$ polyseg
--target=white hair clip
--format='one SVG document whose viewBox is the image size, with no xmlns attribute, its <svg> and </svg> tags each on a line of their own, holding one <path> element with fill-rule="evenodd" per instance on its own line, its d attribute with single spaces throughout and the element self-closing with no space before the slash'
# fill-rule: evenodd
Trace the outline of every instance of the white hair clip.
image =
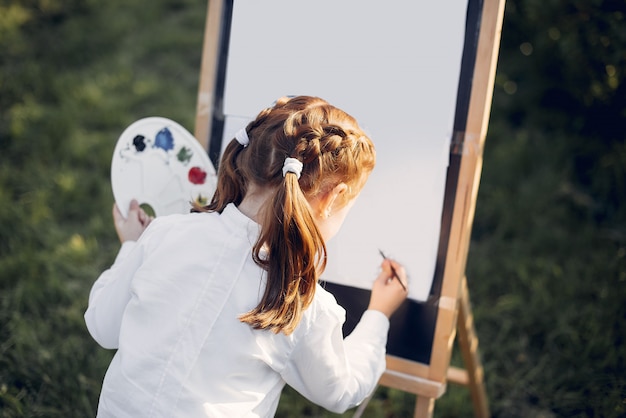
<svg viewBox="0 0 626 418">
<path fill-rule="evenodd" d="M 298 160 L 298 159 L 287 157 L 284 162 L 283 169 L 282 168 L 283 177 L 285 177 L 286 173 L 289 172 L 296 174 L 297 178 L 299 179 L 300 178 L 303 166 L 303 163 Z"/>
<path fill-rule="evenodd" d="M 242 146 L 247 147 L 250 141 L 247 132 L 245 128 L 243 128 L 236 132 L 235 137 L 235 138 L 239 144 L 240 143 Z"/>
</svg>

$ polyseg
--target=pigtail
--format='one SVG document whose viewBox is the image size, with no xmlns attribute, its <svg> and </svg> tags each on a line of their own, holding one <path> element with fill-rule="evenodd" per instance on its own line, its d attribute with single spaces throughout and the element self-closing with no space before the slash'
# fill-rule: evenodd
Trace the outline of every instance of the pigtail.
<svg viewBox="0 0 626 418">
<path fill-rule="evenodd" d="M 192 212 L 217 212 L 221 213 L 226 206 L 231 202 L 237 205 L 242 201 L 246 191 L 246 186 L 244 178 L 237 174 L 237 159 L 240 152 L 244 147 L 233 139 L 226 147 L 222 156 L 218 170 L 217 179 L 217 186 L 211 201 L 208 205 L 201 206 L 196 202 L 192 202 Z"/>
<path fill-rule="evenodd" d="M 249 324 L 256 329 L 269 329 L 275 332 L 291 333 L 299 322 L 303 312 L 312 302 L 319 274 L 324 270 L 326 263 L 326 248 L 322 237 L 314 221 L 307 201 L 300 188 L 297 176 L 292 173 L 286 173 L 282 187 L 279 187 L 265 215 L 260 237 L 253 250 L 255 261 L 267 270 L 268 282 L 260 304 L 255 309 L 239 317 L 241 321 Z"/>
</svg>

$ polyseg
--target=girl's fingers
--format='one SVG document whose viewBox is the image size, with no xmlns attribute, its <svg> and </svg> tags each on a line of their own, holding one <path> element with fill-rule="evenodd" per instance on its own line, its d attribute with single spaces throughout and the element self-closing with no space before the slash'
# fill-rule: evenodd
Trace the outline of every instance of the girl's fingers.
<svg viewBox="0 0 626 418">
<path fill-rule="evenodd" d="M 406 292 L 407 289 L 408 281 L 404 267 L 398 263 L 393 260 L 389 259 L 385 259 L 383 262 L 383 269 L 388 276 L 387 282 L 389 283 L 395 280 Z"/>
</svg>

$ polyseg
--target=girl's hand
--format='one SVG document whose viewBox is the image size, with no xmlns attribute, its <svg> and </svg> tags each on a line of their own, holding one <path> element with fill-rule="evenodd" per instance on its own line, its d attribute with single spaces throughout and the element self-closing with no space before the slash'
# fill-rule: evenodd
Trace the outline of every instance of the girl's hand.
<svg viewBox="0 0 626 418">
<path fill-rule="evenodd" d="M 143 209 L 139 206 L 138 201 L 133 199 L 130 204 L 128 215 L 125 219 L 115 203 L 113 207 L 113 218 L 116 231 L 121 243 L 128 241 L 137 241 L 141 235 L 153 219 L 153 217 L 147 215 Z"/>
<path fill-rule="evenodd" d="M 401 280 L 406 288 L 408 284 L 405 269 L 393 260 L 385 259 L 382 264 L 382 271 L 374 283 L 372 290 L 370 301 L 368 309 L 377 310 L 383 313 L 389 318 L 407 297 L 408 291 L 404 289 L 398 280 Z M 399 277 L 394 276 L 391 267 L 392 265 Z"/>
</svg>

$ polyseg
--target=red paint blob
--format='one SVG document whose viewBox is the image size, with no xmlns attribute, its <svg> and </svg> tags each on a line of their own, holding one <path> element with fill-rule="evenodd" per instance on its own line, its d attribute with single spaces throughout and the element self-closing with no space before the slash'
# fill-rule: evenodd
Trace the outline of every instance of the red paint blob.
<svg viewBox="0 0 626 418">
<path fill-rule="evenodd" d="M 188 180 L 192 183 L 198 185 L 204 184 L 207 176 L 207 174 L 202 168 L 198 167 L 193 167 L 189 170 L 188 175 Z"/>
</svg>

